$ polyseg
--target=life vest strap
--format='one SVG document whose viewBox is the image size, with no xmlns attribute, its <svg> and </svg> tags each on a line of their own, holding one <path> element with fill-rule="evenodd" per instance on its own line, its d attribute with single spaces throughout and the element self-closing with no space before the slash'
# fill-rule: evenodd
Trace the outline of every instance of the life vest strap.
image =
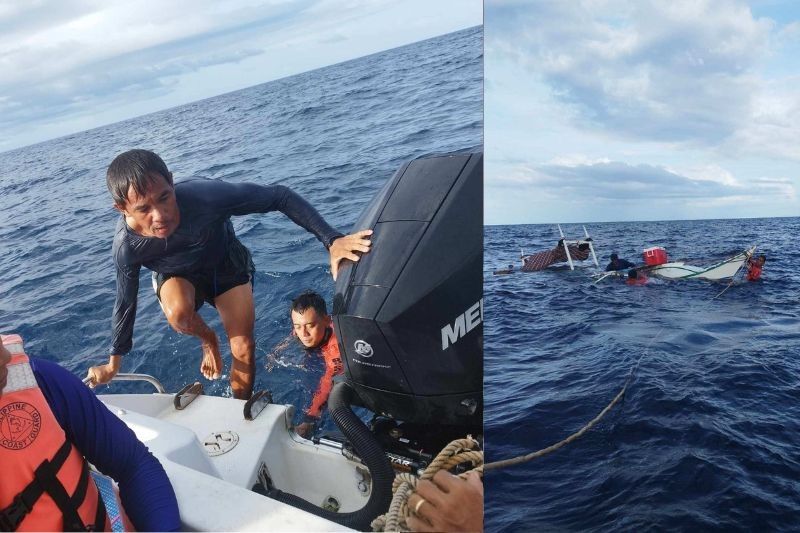
<svg viewBox="0 0 800 533">
<path fill-rule="evenodd" d="M 72 504 L 76 509 L 80 507 L 85 498 L 88 487 L 89 479 L 89 467 L 87 461 L 83 461 L 81 472 L 78 483 L 71 497 Z"/>
<path fill-rule="evenodd" d="M 86 530 L 78 514 L 76 507 L 55 475 L 65 463 L 72 448 L 70 441 L 65 441 L 53 457 L 52 461 L 44 460 L 36 470 L 34 479 L 15 497 L 10 505 L 0 511 L 0 531 L 16 531 L 20 524 L 31 511 L 42 494 L 46 492 L 52 497 L 64 516 L 64 531 Z"/>
<path fill-rule="evenodd" d="M 86 531 L 86 528 L 63 485 L 57 477 L 58 469 L 49 461 L 45 459 L 35 471 L 35 479 L 42 488 L 54 501 L 61 512 L 63 517 L 63 531 Z"/>
<path fill-rule="evenodd" d="M 117 500 L 116 494 L 112 480 L 108 477 L 96 471 L 92 471 L 92 476 L 97 487 L 100 500 L 98 507 L 103 507 L 104 513 L 102 522 L 97 522 L 104 524 L 107 516 L 111 527 L 111 531 L 116 532 L 121 532 L 125 531 L 125 527 L 122 512 Z"/>
</svg>

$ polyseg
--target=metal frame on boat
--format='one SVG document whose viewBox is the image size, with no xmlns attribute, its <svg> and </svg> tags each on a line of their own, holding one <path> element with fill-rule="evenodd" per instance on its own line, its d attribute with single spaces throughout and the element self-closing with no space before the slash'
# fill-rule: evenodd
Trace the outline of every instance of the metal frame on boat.
<svg viewBox="0 0 800 533">
<path fill-rule="evenodd" d="M 558 244 L 563 247 L 567 262 L 571 270 L 575 269 L 574 261 L 570 252 L 569 247 L 572 246 L 588 245 L 593 262 L 596 267 L 600 267 L 599 266 L 593 245 L 593 241 L 588 232 L 585 226 L 582 226 L 585 237 L 582 239 L 567 240 L 559 223 L 557 226 L 561 238 Z M 523 261 L 523 268 L 526 266 L 525 257 L 531 257 L 531 254 L 526 254 L 522 248 L 520 251 L 520 259 Z"/>
</svg>

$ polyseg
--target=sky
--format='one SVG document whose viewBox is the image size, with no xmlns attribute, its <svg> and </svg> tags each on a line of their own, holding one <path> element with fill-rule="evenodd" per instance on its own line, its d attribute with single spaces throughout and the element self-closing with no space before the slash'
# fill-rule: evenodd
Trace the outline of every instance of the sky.
<svg viewBox="0 0 800 533">
<path fill-rule="evenodd" d="M 118 1 L 96 0 L 0 0 L 0 152 L 135 117 L 467 28 L 482 24 L 481 0 L 230 0 Z"/>
<path fill-rule="evenodd" d="M 524 0 L 487 0 L 485 7 L 485 224 L 699 219 L 800 216 L 800 4 L 792 1 L 688 0 L 579 0 L 567 2 Z"/>
</svg>

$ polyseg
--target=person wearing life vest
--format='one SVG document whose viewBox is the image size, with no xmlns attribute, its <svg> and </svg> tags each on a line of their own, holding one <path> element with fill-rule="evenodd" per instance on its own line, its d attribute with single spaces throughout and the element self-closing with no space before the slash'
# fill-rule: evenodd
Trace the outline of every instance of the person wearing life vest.
<svg viewBox="0 0 800 533">
<path fill-rule="evenodd" d="M 626 280 L 626 284 L 631 285 L 643 285 L 647 284 L 649 278 L 642 272 L 635 269 L 628 270 L 628 277 Z"/>
<path fill-rule="evenodd" d="M 311 434 L 321 418 L 323 409 L 333 386 L 334 377 L 343 373 L 343 365 L 339 350 L 337 338 L 333 330 L 331 318 L 328 314 L 324 299 L 318 294 L 308 290 L 293 300 L 291 308 L 292 333 L 306 350 L 317 353 L 325 360 L 325 370 L 313 395 L 310 406 L 305 410 L 303 422 L 294 429 L 299 435 L 306 437 Z"/>
<path fill-rule="evenodd" d="M 176 497 L 162 466 L 124 423 L 110 412 L 78 378 L 54 363 L 29 357 L 24 353 L 22 339 L 17 335 L 3 335 L 0 347 L 0 504 L 0 531 L 120 531 L 136 529 L 142 531 L 176 531 L 181 529 Z M 119 496 L 110 478 L 89 469 L 89 462 L 119 483 Z"/>
<path fill-rule="evenodd" d="M 756 258 L 752 258 L 748 259 L 747 268 L 746 279 L 749 281 L 755 281 L 759 279 L 762 273 L 763 267 L 766 260 L 766 256 L 762 254 Z"/>
</svg>

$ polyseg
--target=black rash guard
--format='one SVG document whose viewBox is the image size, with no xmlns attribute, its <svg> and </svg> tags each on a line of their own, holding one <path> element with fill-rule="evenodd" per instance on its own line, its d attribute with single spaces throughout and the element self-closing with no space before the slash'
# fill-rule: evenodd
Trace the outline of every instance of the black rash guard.
<svg viewBox="0 0 800 533">
<path fill-rule="evenodd" d="M 123 355 L 131 350 L 138 294 L 140 270 L 142 266 L 159 273 L 177 275 L 195 272 L 211 272 L 223 261 L 235 236 L 230 216 L 281 211 L 297 224 L 313 234 L 327 247 L 342 234 L 333 229 L 311 205 L 287 187 L 279 185 L 267 186 L 243 183 L 235 184 L 214 180 L 195 179 L 175 184 L 175 192 L 181 220 L 175 232 L 166 239 L 141 236 L 130 229 L 122 216 L 116 227 L 112 252 L 116 270 L 116 296 L 112 320 L 113 328 L 110 355 Z"/>
</svg>

